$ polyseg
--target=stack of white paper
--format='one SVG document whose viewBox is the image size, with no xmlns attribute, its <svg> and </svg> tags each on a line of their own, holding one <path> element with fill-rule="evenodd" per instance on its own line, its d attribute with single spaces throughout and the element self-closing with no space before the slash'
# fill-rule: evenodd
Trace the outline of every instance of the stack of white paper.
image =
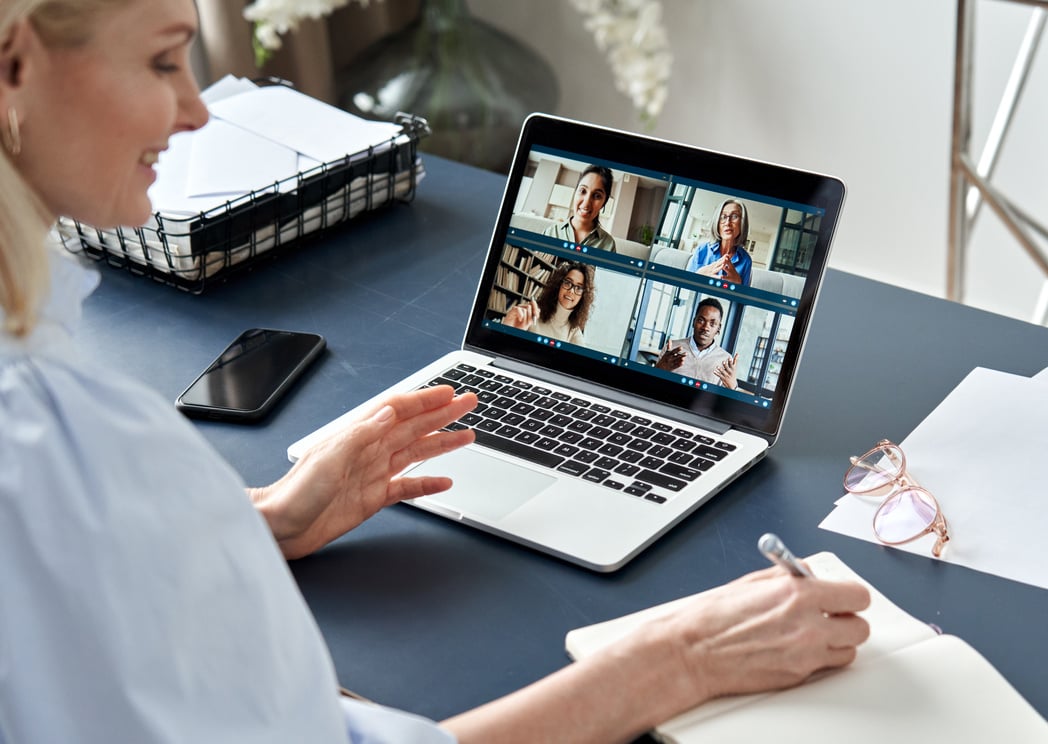
<svg viewBox="0 0 1048 744">
<path fill-rule="evenodd" d="M 235 245 L 201 245 L 193 240 L 200 216 L 216 220 L 254 208 L 261 196 L 294 192 L 300 185 L 300 176 L 319 173 L 322 165 L 343 161 L 357 162 L 411 141 L 400 125 L 365 120 L 281 85 L 260 87 L 249 81 L 227 76 L 202 93 L 211 115 L 208 125 L 197 131 L 174 136 L 157 164 L 157 180 L 148 192 L 157 216 L 140 229 L 80 230 L 74 221 L 62 220 L 58 229 L 66 240 L 104 251 L 189 279 L 209 276 L 227 267 L 313 231 L 351 218 L 369 207 L 407 196 L 424 173 L 420 159 L 399 166 L 395 172 L 383 171 L 355 178 L 348 186 L 319 198 L 281 225 L 260 220 L 260 229 L 240 233 Z"/>
<path fill-rule="evenodd" d="M 1031 378 L 983 368 L 975 368 L 900 445 L 905 453 L 909 473 L 936 497 L 947 520 L 951 537 L 941 560 L 1048 589 L 1048 562 L 1043 561 L 1045 537 L 1048 533 L 1048 499 L 1040 471 L 1048 446 L 1048 369 Z M 845 494 L 821 524 L 821 528 L 876 543 L 871 522 L 879 502 Z M 898 547 L 903 550 L 930 556 L 933 535 Z M 848 463 L 842 462 L 842 474 Z"/>
</svg>

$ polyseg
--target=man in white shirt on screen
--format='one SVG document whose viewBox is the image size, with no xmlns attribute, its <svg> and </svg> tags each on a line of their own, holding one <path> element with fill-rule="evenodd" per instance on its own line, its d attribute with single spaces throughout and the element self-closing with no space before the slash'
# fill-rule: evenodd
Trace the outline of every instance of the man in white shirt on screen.
<svg viewBox="0 0 1048 744">
<path fill-rule="evenodd" d="M 693 336 L 688 338 L 670 340 L 655 364 L 657 368 L 706 382 L 722 385 L 734 391 L 738 388 L 736 373 L 737 355 L 733 355 L 715 343 L 723 321 L 723 308 L 720 302 L 713 298 L 706 298 L 698 304 L 693 321 Z"/>
</svg>

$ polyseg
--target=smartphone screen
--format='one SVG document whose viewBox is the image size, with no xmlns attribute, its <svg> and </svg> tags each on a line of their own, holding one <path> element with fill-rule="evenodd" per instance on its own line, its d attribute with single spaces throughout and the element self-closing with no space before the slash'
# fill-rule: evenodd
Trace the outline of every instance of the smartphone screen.
<svg viewBox="0 0 1048 744">
<path fill-rule="evenodd" d="M 248 330 L 236 338 L 176 400 L 176 407 L 189 416 L 225 420 L 255 420 L 265 415 L 324 348 L 325 340 L 319 334 L 257 328 Z"/>
</svg>

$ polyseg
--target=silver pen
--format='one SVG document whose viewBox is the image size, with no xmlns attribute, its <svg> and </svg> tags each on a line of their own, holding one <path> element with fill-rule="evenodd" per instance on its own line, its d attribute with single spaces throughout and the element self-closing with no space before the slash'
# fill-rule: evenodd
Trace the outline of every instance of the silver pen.
<svg viewBox="0 0 1048 744">
<path fill-rule="evenodd" d="M 772 562 L 784 567 L 794 575 L 800 577 L 814 578 L 813 574 L 793 555 L 778 536 L 772 533 L 766 533 L 758 540 L 758 549 Z"/>
</svg>

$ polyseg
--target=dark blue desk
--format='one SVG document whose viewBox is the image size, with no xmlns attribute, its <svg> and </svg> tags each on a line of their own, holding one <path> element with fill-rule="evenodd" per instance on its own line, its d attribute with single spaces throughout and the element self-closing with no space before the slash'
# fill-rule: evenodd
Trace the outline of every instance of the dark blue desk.
<svg viewBox="0 0 1048 744">
<path fill-rule="evenodd" d="M 976 365 L 1030 375 L 1048 366 L 1048 330 L 831 270 L 828 276 L 783 433 L 769 458 L 620 572 L 596 575 L 404 506 L 393 507 L 317 554 L 291 565 L 328 641 L 343 684 L 378 701 L 440 719 L 525 685 L 567 663 L 562 644 L 565 631 L 715 585 L 766 564 L 754 547 L 760 533 L 774 529 L 801 555 L 831 549 L 908 611 L 964 638 L 981 651 L 1044 715 L 1048 715 L 1048 646 L 1043 641 L 1048 592 L 822 531 L 816 527 L 839 495 L 848 455 L 863 451 L 883 436 L 901 440 Z M 260 426 L 201 423 L 201 430 L 253 485 L 271 482 L 287 470 L 286 445 L 459 343 L 504 182 L 502 177 L 430 157 L 415 203 L 385 210 L 199 298 L 106 268 L 102 286 L 87 305 L 84 337 L 95 353 L 145 379 L 171 400 L 235 334 L 252 325 L 319 331 L 327 337 L 330 350 L 275 413 Z M 876 327 L 884 347 L 863 346 L 849 335 L 855 326 Z"/>
</svg>

